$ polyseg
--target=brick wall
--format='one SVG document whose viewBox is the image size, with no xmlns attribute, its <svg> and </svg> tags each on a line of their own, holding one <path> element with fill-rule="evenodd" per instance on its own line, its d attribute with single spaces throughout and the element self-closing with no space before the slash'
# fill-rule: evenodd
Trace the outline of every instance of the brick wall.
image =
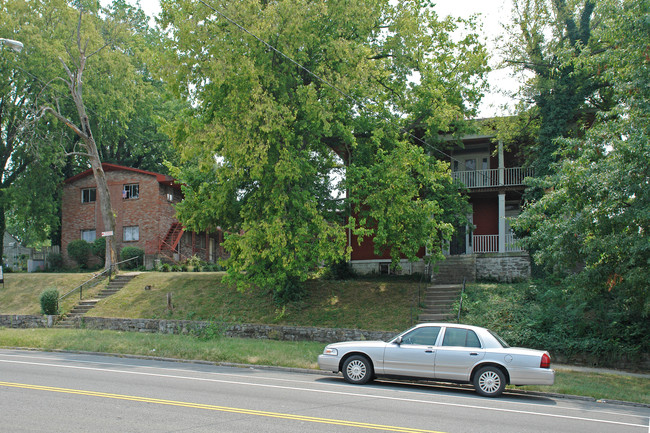
<svg viewBox="0 0 650 433">
<path fill-rule="evenodd" d="M 125 170 L 111 170 L 105 172 L 114 213 L 116 217 L 116 225 L 114 236 L 118 253 L 124 246 L 133 246 L 143 249 L 146 254 L 156 254 L 160 242 L 176 219 L 172 204 L 180 201 L 180 195 L 169 186 L 159 183 L 154 175 Z M 81 189 L 96 187 L 95 178 L 91 174 L 65 184 L 63 192 L 62 207 L 62 251 L 66 265 L 74 265 L 67 253 L 67 246 L 72 240 L 80 239 L 82 230 L 95 229 L 97 238 L 105 230 L 101 215 L 99 202 L 81 203 Z M 125 184 L 139 184 L 139 197 L 134 199 L 122 199 L 122 192 Z M 124 227 L 139 226 L 139 241 L 124 241 Z M 168 202 L 167 193 L 173 194 L 173 202 Z"/>
</svg>

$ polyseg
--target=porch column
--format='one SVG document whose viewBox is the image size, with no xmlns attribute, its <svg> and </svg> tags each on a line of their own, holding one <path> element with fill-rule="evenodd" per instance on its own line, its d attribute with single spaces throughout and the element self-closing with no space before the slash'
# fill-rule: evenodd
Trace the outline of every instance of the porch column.
<svg viewBox="0 0 650 433">
<path fill-rule="evenodd" d="M 498 252 L 501 253 L 505 252 L 506 221 L 505 210 L 505 193 L 499 193 L 498 198 Z"/>
<path fill-rule="evenodd" d="M 499 172 L 498 170 L 499 178 L 499 184 L 500 186 L 504 186 L 505 182 L 505 178 L 504 174 L 505 168 L 504 158 L 503 143 L 500 139 L 498 145 L 498 165 Z"/>
</svg>

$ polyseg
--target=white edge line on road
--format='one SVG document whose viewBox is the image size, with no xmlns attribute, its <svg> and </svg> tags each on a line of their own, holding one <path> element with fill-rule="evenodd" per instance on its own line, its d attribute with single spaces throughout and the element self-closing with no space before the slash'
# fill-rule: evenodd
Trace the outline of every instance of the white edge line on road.
<svg viewBox="0 0 650 433">
<path fill-rule="evenodd" d="M 197 378 L 189 376 L 182 376 L 154 373 L 138 372 L 113 369 L 107 369 L 92 367 L 74 366 L 46 363 L 8 360 L 0 360 L 0 362 L 28 365 L 35 365 L 62 368 L 125 374 L 178 379 L 217 383 L 253 386 L 277 389 L 296 391 L 313 392 L 358 397 L 397 401 L 435 405 L 467 408 L 502 412 L 574 420 L 645 428 L 647 425 L 621 422 L 565 415 L 541 413 L 539 412 L 499 408 L 453 403 L 434 402 L 423 400 L 382 396 L 336 391 L 319 390 L 295 387 L 265 384 L 257 384 L 245 382 L 206 378 Z"/>
</svg>

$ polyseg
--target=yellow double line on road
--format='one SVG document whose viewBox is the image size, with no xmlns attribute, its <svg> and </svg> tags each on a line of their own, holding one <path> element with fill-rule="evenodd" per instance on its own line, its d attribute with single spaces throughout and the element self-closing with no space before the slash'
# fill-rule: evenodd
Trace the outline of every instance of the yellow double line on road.
<svg viewBox="0 0 650 433">
<path fill-rule="evenodd" d="M 271 412 L 212 405 L 168 400 L 90 391 L 44 386 L 5 382 L 0 382 L 0 386 L 25 389 L 87 396 L 131 401 L 199 409 L 233 413 L 274 418 L 335 425 L 377 430 L 411 433 L 443 433 L 436 431 L 366 423 L 333 419 L 313 417 L 282 413 Z"/>
</svg>

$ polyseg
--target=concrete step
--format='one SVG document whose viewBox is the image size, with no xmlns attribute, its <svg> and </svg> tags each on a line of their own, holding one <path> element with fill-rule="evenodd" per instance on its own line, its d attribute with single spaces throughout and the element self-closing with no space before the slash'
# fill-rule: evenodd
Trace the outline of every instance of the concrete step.
<svg viewBox="0 0 650 433">
<path fill-rule="evenodd" d="M 432 322 L 445 321 L 449 321 L 454 318 L 452 314 L 441 314 L 443 313 L 436 314 L 424 313 L 426 314 L 421 314 L 418 318 L 419 322 Z"/>
</svg>

